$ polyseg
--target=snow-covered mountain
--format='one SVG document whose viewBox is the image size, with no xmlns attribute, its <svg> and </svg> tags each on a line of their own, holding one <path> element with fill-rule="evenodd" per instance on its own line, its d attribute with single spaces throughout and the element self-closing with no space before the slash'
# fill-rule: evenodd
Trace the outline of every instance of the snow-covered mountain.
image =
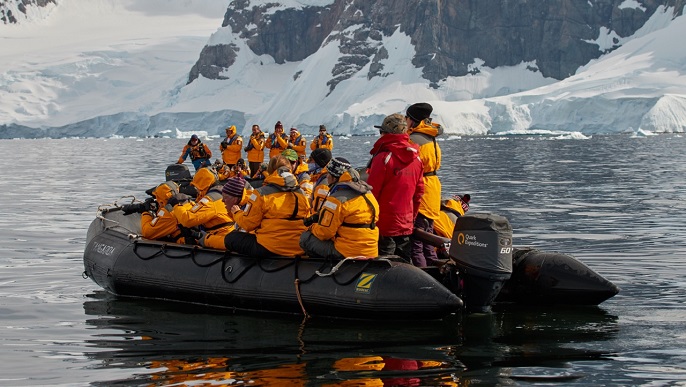
<svg viewBox="0 0 686 387">
<path fill-rule="evenodd" d="M 60 0 L 50 1 L 0 0 L 0 15 L 10 10 L 14 21 L 0 26 L 0 138 L 94 136 L 154 136 L 199 130 L 218 135 L 231 123 L 247 131 L 254 122 L 270 132 L 277 119 L 306 133 L 325 123 L 335 134 L 366 134 L 388 114 L 403 111 L 409 104 L 423 100 L 433 105 L 435 121 L 443 123 L 448 133 L 463 134 L 507 133 L 546 130 L 591 134 L 644 130 L 656 132 L 686 132 L 686 47 L 677 40 L 686 34 L 683 0 L 563 1 L 552 7 L 548 1 L 505 2 L 519 5 L 510 10 L 499 1 L 469 2 L 297 0 L 265 1 L 250 0 Z"/>
</svg>

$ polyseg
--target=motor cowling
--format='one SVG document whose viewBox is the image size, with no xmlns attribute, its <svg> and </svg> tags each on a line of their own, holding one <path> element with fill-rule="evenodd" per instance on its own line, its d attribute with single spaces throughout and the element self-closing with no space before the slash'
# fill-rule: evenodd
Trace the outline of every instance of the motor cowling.
<svg viewBox="0 0 686 387">
<path fill-rule="evenodd" d="M 191 181 L 192 179 L 191 173 L 187 165 L 181 164 L 171 164 L 166 168 L 165 173 L 165 181 L 171 180 L 179 184 L 185 181 Z"/>
<path fill-rule="evenodd" d="M 460 276 L 464 280 L 463 297 L 468 311 L 479 312 L 490 312 L 490 306 L 512 273 L 512 229 L 508 220 L 504 216 L 488 213 L 473 213 L 457 218 L 449 252 L 449 256 L 459 270 Z"/>
</svg>

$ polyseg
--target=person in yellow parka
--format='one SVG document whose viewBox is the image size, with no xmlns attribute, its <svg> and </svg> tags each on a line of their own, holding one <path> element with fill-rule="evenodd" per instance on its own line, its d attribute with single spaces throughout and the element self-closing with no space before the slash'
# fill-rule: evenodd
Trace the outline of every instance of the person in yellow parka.
<svg viewBox="0 0 686 387">
<path fill-rule="evenodd" d="M 181 164 L 190 156 L 193 165 L 196 171 L 205 166 L 211 166 L 211 161 L 212 153 L 208 146 L 202 142 L 196 134 L 193 134 L 187 144 L 185 145 L 179 158 L 176 164 Z"/>
<path fill-rule="evenodd" d="M 290 130 L 290 134 L 288 142 L 287 148 L 295 150 L 298 155 L 302 160 L 306 160 L 306 140 L 300 133 L 296 128 L 292 127 Z"/>
<path fill-rule="evenodd" d="M 247 153 L 248 165 L 252 175 L 251 177 L 255 178 L 258 170 L 264 159 L 265 135 L 261 130 L 259 125 L 255 124 L 252 127 L 252 132 L 247 145 L 244 149 Z"/>
<path fill-rule="evenodd" d="M 167 204 L 170 198 L 179 193 L 179 186 L 173 181 L 168 181 L 159 185 L 150 191 L 146 191 L 153 197 L 142 203 L 135 203 L 124 205 L 121 208 L 124 215 L 129 215 L 135 213 L 140 213 L 141 236 L 146 239 L 180 243 L 184 243 L 184 239 L 182 235 L 176 219 L 171 212 L 171 206 Z"/>
<path fill-rule="evenodd" d="M 173 181 L 167 181 L 157 186 L 152 192 L 152 194 L 158 205 L 158 209 L 156 213 L 144 212 L 141 217 L 141 222 L 142 236 L 147 239 L 184 243 L 184 239 L 181 235 L 181 231 L 179 228 L 178 223 L 172 212 L 172 206 L 168 204 L 168 200 L 179 193 L 179 186 Z"/>
<path fill-rule="evenodd" d="M 310 149 L 313 151 L 320 148 L 327 149 L 332 152 L 333 146 L 333 139 L 331 135 L 327 133 L 326 125 L 319 125 L 319 135 L 313 139 L 310 145 Z"/>
<path fill-rule="evenodd" d="M 248 183 L 247 183 L 243 176 L 235 176 L 230 178 L 229 178 L 222 188 L 222 197 L 229 216 L 233 217 L 230 210 L 233 205 L 244 206 L 247 202 L 254 188 Z"/>
<path fill-rule="evenodd" d="M 236 225 L 247 232 L 234 232 L 227 235 L 224 240 L 226 249 L 253 257 L 290 256 L 302 255 L 304 253 L 298 243 L 300 235 L 307 229 L 302 220 L 309 215 L 309 203 L 303 192 L 297 185 L 296 177 L 290 172 L 290 166 L 288 160 L 280 155 L 270 159 L 268 171 L 269 175 L 265 180 L 263 186 L 253 191 L 243 209 L 236 205 L 231 206 L 231 212 L 235 220 Z"/>
<path fill-rule="evenodd" d="M 303 162 L 302 160 L 293 149 L 287 149 L 282 152 L 282 156 L 284 156 L 289 162 L 291 168 L 291 172 L 295 175 L 298 184 L 308 198 L 310 197 L 312 193 L 313 185 L 310 179 L 309 171 L 309 167 L 307 163 Z"/>
<path fill-rule="evenodd" d="M 223 238 L 232 231 L 234 223 L 222 201 L 221 186 L 215 172 L 210 168 L 201 168 L 196 173 L 191 183 L 198 191 L 197 200 L 193 203 L 187 195 L 178 194 L 169 199 L 169 204 L 173 205 L 173 213 L 179 224 L 185 228 L 199 227 L 202 235 L 198 236 L 198 243 L 202 246 L 217 249 L 224 249 Z"/>
<path fill-rule="evenodd" d="M 250 176 L 250 171 L 246 165 L 244 159 L 240 158 L 233 167 L 230 167 L 226 164 L 224 164 L 215 169 L 220 181 L 225 181 L 230 178 L 238 176 L 245 178 Z"/>
<path fill-rule="evenodd" d="M 414 227 L 433 234 L 433 223 L 440 216 L 441 193 L 441 183 L 436 173 L 441 165 L 441 150 L 435 138 L 444 132 L 442 126 L 432 122 L 430 116 L 433 110 L 432 106 L 427 103 L 417 103 L 407 107 L 405 119 L 407 124 L 410 142 L 419 146 L 419 156 L 423 164 L 423 173 L 424 193 L 420 201 L 419 212 L 414 223 Z M 432 266 L 438 263 L 438 259 L 434 246 L 412 237 L 411 250 L 412 263 L 416 266 L 421 267 Z"/>
<path fill-rule="evenodd" d="M 270 149 L 269 156 L 270 160 L 274 157 L 280 155 L 282 151 L 288 148 L 288 138 L 284 132 L 284 128 L 281 122 L 279 121 L 275 124 L 274 133 L 270 134 L 265 142 L 265 146 Z"/>
<path fill-rule="evenodd" d="M 224 164 L 228 165 L 230 170 L 242 156 L 243 139 L 237 132 L 236 126 L 233 125 L 225 129 L 226 137 L 220 144 L 219 148 L 222 156 L 222 160 Z"/>
<path fill-rule="evenodd" d="M 438 219 L 434 223 L 434 233 L 439 236 L 446 237 L 444 238 L 452 239 L 454 229 L 457 219 L 465 214 L 469 209 L 469 202 L 471 197 L 468 193 L 461 196 L 455 195 L 451 198 L 446 198 L 441 201 L 441 212 Z"/>
<path fill-rule="evenodd" d="M 371 257 L 376 257 L 378 253 L 379 230 L 376 224 L 378 220 L 379 206 L 368 184 L 360 179 L 358 173 L 345 158 L 334 158 L 327 165 L 328 174 L 329 194 L 322 206 L 319 213 L 310 217 L 306 223 L 314 222 L 308 231 L 302 234 L 299 244 L 308 255 L 339 259 L 356 256 Z"/>
<path fill-rule="evenodd" d="M 313 151 L 310 156 L 313 164 L 309 166 L 310 180 L 312 184 L 312 192 L 309 198 L 311 203 L 311 213 L 313 214 L 318 213 L 321 206 L 328 195 L 329 190 L 326 166 L 332 158 L 331 150 L 320 148 Z"/>
</svg>

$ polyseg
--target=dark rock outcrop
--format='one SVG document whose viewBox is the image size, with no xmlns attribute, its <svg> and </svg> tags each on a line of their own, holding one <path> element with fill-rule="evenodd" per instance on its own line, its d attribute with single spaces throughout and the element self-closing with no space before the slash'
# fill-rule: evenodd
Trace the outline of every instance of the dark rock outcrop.
<svg viewBox="0 0 686 387">
<path fill-rule="evenodd" d="M 0 20 L 4 24 L 15 24 L 20 21 L 16 18 L 26 17 L 27 6 L 33 6 L 44 7 L 49 4 L 56 4 L 56 0 L 0 0 Z M 12 11 L 13 7 L 14 8 L 24 15 L 19 15 Z"/>
<path fill-rule="evenodd" d="M 433 86 L 450 76 L 462 76 L 474 71 L 474 59 L 480 59 L 486 67 L 512 66 L 525 62 L 537 63 L 533 71 L 540 71 L 543 76 L 560 80 L 572 75 L 581 66 L 618 46 L 601 51 L 594 41 L 599 37 L 602 27 L 622 37 L 632 36 L 661 7 L 673 7 L 678 15 L 683 11 L 686 0 L 640 0 L 641 8 L 620 8 L 624 0 L 555 1 L 541 0 L 453 0 L 336 0 L 328 7 L 305 7 L 301 9 L 286 9 L 272 3 L 251 7 L 249 0 L 235 0 L 227 10 L 223 23 L 245 40 L 252 51 L 259 55 L 268 54 L 278 63 L 304 60 L 325 44 L 338 43 L 342 54 L 327 83 L 332 91 L 338 83 L 357 73 L 371 62 L 367 77 L 385 76 L 381 60 L 389 55 L 382 38 L 391 35 L 397 30 L 409 36 L 416 52 L 412 60 L 413 66 L 423 69 L 423 75 Z M 228 48 L 207 46 L 202 52 L 189 77 L 189 84 L 200 75 L 212 79 L 221 78 L 221 73 L 234 63 L 236 51 Z"/>
</svg>

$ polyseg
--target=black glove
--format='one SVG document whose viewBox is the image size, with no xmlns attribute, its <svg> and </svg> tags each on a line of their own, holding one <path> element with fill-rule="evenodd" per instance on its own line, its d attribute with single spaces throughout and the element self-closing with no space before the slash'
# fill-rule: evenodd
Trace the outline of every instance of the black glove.
<svg viewBox="0 0 686 387">
<path fill-rule="evenodd" d="M 154 198 L 150 197 L 152 198 L 147 198 L 143 204 L 145 211 L 157 212 L 158 206 L 158 205 Z"/>
<path fill-rule="evenodd" d="M 180 225 L 179 224 L 179 228 L 184 239 L 184 243 L 190 245 L 197 244 L 199 239 L 203 237 L 202 232 L 196 228 L 187 228 Z"/>
<path fill-rule="evenodd" d="M 225 140 L 221 142 L 221 146 L 225 148 L 228 147 L 229 144 L 225 141 Z"/>
<path fill-rule="evenodd" d="M 303 221 L 304 225 L 308 227 L 315 223 L 317 223 L 319 220 L 319 213 L 312 215 L 309 217 L 303 219 Z"/>
<path fill-rule="evenodd" d="M 190 200 L 191 198 L 190 196 L 182 193 L 178 193 L 173 196 L 168 200 L 168 205 L 169 203 L 172 207 L 177 205 L 178 204 L 182 204 Z"/>
</svg>

